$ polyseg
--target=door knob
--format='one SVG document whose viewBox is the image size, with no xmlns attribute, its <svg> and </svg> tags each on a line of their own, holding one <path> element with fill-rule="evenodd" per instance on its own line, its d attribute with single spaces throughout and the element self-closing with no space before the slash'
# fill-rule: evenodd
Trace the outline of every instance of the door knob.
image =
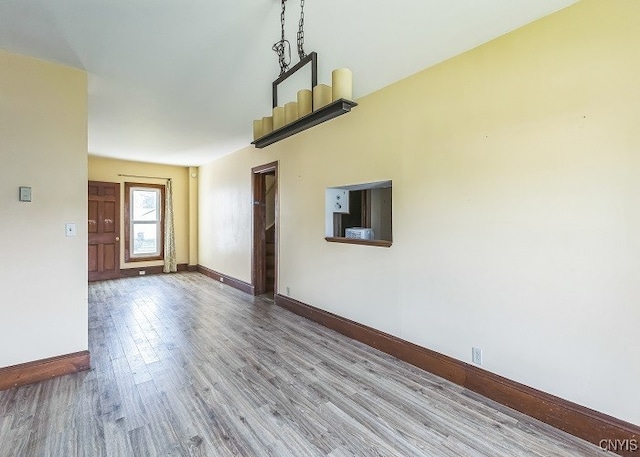
<svg viewBox="0 0 640 457">
<path fill-rule="evenodd" d="M 119 241 L 120 239 L 120 237 L 115 237 L 115 241 Z"/>
</svg>

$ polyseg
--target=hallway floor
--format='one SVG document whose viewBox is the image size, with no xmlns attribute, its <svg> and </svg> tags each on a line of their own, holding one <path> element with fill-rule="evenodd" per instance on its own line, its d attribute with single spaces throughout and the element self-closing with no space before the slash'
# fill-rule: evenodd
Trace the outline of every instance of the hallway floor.
<svg viewBox="0 0 640 457">
<path fill-rule="evenodd" d="M 180 273 L 97 282 L 89 285 L 89 339 L 92 370 L 0 393 L 0 456 L 245 456 L 529 456 L 601 456 L 603 450 L 302 318 L 274 305 L 271 301 L 254 298 L 196 273 Z"/>
</svg>

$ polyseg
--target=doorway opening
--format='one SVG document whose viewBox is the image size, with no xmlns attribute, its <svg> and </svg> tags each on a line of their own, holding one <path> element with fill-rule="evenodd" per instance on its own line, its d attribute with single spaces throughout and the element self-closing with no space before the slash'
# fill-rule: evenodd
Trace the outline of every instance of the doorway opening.
<svg viewBox="0 0 640 457">
<path fill-rule="evenodd" d="M 277 274 L 278 234 L 278 161 L 252 168 L 253 219 L 252 281 L 255 295 L 268 297 L 272 299 L 277 290 Z"/>
</svg>

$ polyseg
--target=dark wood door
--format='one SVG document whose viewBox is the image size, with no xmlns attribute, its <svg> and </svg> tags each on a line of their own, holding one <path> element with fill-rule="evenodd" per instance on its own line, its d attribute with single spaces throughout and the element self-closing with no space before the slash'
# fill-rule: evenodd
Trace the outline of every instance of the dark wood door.
<svg viewBox="0 0 640 457">
<path fill-rule="evenodd" d="M 89 281 L 119 278 L 120 274 L 119 246 L 120 234 L 119 216 L 120 212 L 120 183 L 114 183 L 89 181 L 88 186 L 88 271 Z"/>
</svg>

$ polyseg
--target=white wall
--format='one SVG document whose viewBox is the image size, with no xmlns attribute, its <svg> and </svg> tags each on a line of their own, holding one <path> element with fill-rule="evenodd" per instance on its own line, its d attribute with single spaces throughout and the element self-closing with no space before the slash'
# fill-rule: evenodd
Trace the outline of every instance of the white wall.
<svg viewBox="0 0 640 457">
<path fill-rule="evenodd" d="M 486 370 L 639 425 L 640 345 L 640 108 L 640 2 L 628 0 L 584 0 L 571 7 L 361 99 L 353 112 L 261 150 L 247 148 L 200 167 L 200 264 L 250 282 L 251 236 L 251 167 L 278 160 L 280 209 L 279 294 L 290 288 L 291 297 L 470 363 L 472 346 L 482 348 Z M 326 187 L 385 180 L 393 180 L 393 247 L 387 248 L 331 243 L 324 241 Z"/>
<path fill-rule="evenodd" d="M 88 346 L 87 307 L 87 235 L 86 231 L 87 181 L 87 92 L 86 75 L 82 71 L 0 51 L 0 258 L 1 262 L 0 287 L 0 367 L 86 350 Z M 18 202 L 18 186 L 32 186 L 32 203 Z M 77 237 L 65 238 L 65 226 L 67 222 L 77 223 Z"/>
</svg>

